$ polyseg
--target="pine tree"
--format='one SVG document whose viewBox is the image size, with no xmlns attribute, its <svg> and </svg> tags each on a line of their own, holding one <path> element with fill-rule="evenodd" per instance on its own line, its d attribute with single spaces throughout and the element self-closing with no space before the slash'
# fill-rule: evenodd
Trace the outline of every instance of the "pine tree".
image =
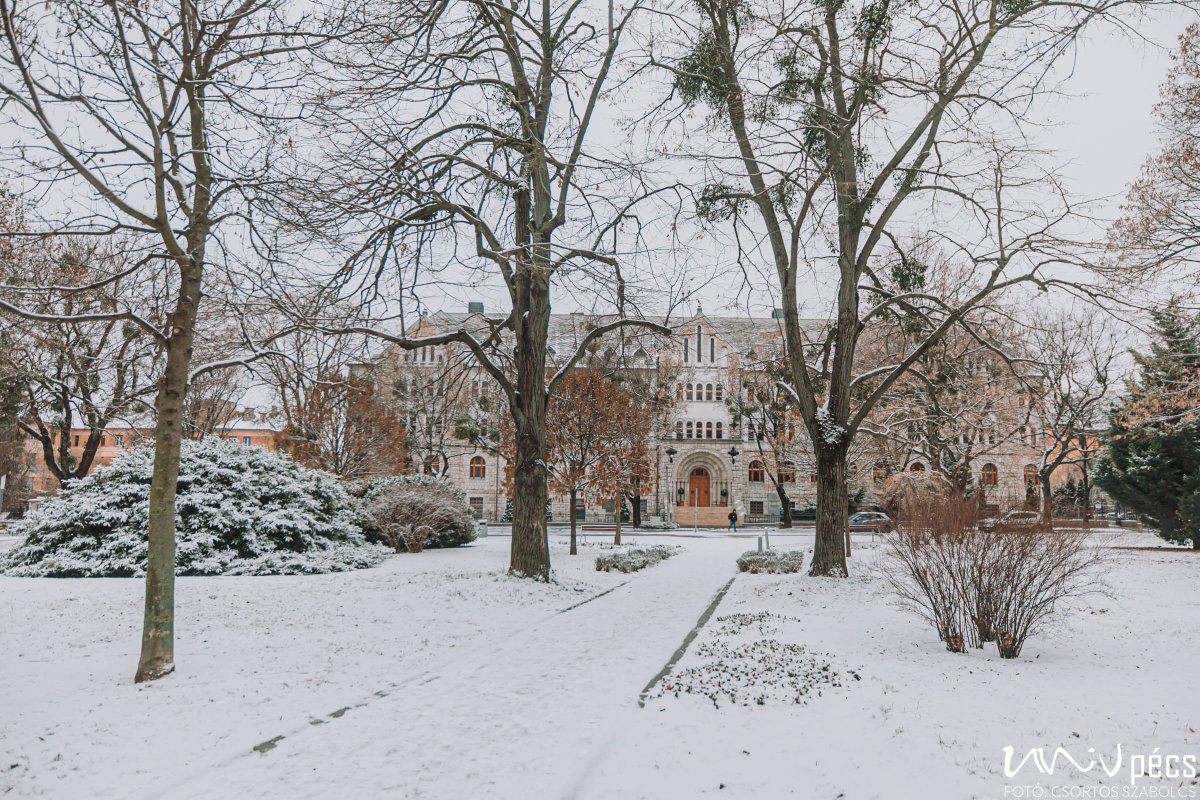
<svg viewBox="0 0 1200 800">
<path fill-rule="evenodd" d="M 1191 542 L 1193 548 L 1200 551 L 1200 407 L 1196 401 L 1200 387 L 1200 319 L 1184 313 L 1174 300 L 1163 310 L 1152 313 L 1154 339 L 1148 352 L 1133 354 L 1141 375 L 1127 384 L 1128 392 L 1110 414 L 1106 456 L 1098 464 L 1096 483 L 1114 499 L 1151 521 L 1165 540 L 1181 543 Z"/>
</svg>

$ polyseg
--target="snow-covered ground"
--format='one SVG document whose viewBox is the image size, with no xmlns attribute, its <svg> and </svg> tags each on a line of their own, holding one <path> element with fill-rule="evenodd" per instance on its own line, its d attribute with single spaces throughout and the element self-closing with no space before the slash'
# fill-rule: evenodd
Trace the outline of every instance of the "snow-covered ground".
<svg viewBox="0 0 1200 800">
<path fill-rule="evenodd" d="M 120 579 L 74 580 L 0 578 L 0 796 L 74 798 L 328 797 L 681 798 L 700 796 L 838 798 L 1003 798 L 1021 785 L 1127 787 L 1131 755 L 1200 754 L 1200 695 L 1195 688 L 1200 557 L 1182 550 L 1112 549 L 1106 594 L 1091 597 L 1051 634 L 1032 639 L 1018 661 L 1002 661 L 991 651 L 949 655 L 926 625 L 894 605 L 870 566 L 879 552 L 865 539 L 857 544 L 849 581 L 735 573 L 734 558 L 754 542 L 711 535 L 644 538 L 684 546 L 684 552 L 645 571 L 626 575 L 593 571 L 594 547 L 573 559 L 555 544 L 556 585 L 543 585 L 506 578 L 508 538 L 491 537 L 467 548 L 394 557 L 375 569 L 311 577 L 180 578 L 178 585 L 177 673 L 148 687 L 131 684 L 140 630 L 141 581 Z M 1003 776 L 1003 748 L 1064 747 L 1085 765 L 1089 747 L 1109 757 L 1120 744 L 1127 766 L 1112 779 L 1097 770 L 1041 776 L 1030 763 L 1011 781 Z M 728 591 L 670 675 L 638 700 L 724 587 Z M 1168 786 L 1200 798 L 1200 785 L 1144 778 L 1138 786 Z M 1159 540 L 1145 534 L 1122 534 L 1118 544 L 1155 548 Z M 810 546 L 811 536 L 772 537 L 783 548 Z M 710 688 L 749 686 L 733 699 Z"/>
</svg>

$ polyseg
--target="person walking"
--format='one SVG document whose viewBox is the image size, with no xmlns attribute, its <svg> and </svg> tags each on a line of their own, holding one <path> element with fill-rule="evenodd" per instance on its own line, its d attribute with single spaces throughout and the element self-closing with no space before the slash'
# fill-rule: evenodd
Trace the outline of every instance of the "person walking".
<svg viewBox="0 0 1200 800">
<path fill-rule="evenodd" d="M 727 529 L 736 532 L 737 528 L 737 522 L 738 516 L 736 510 L 732 510 L 728 515 L 729 525 Z"/>
</svg>

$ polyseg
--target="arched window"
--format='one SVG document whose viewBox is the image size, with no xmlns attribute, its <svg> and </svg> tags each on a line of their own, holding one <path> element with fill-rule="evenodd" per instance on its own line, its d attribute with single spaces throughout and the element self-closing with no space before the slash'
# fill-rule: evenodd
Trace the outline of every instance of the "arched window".
<svg viewBox="0 0 1200 800">
<path fill-rule="evenodd" d="M 693 401 L 693 384 L 689 383 L 686 386 L 686 401 Z"/>
<path fill-rule="evenodd" d="M 689 420 L 686 424 L 686 438 L 691 440 L 694 436 L 694 423 Z"/>
<path fill-rule="evenodd" d="M 697 325 L 696 330 L 696 357 L 697 363 L 702 362 L 702 329 L 700 325 Z"/>
<path fill-rule="evenodd" d="M 794 483 L 796 479 L 796 475 L 794 466 L 789 464 L 784 464 L 780 466 L 779 475 L 779 481 Z"/>
<path fill-rule="evenodd" d="M 985 463 L 981 470 L 981 485 L 990 487 L 994 487 L 998 485 L 998 469 L 996 465 L 992 463 Z"/>
<path fill-rule="evenodd" d="M 875 463 L 873 469 L 873 482 L 880 485 L 887 477 L 887 466 L 885 462 L 880 461 Z"/>
<path fill-rule="evenodd" d="M 713 423 L 710 421 L 705 423 L 705 439 L 712 439 L 714 434 Z"/>
<path fill-rule="evenodd" d="M 1033 488 L 1038 484 L 1039 478 L 1038 469 L 1034 464 L 1029 464 L 1024 467 L 1023 474 L 1025 486 L 1028 488 Z"/>
<path fill-rule="evenodd" d="M 676 439 L 683 439 L 683 421 L 676 421 L 675 426 L 675 435 Z"/>
<path fill-rule="evenodd" d="M 715 362 L 715 337 L 710 337 L 710 362 Z"/>
<path fill-rule="evenodd" d="M 765 480 L 765 470 L 763 462 L 755 460 L 749 463 L 748 468 L 748 474 L 747 478 L 749 482 L 760 483 Z"/>
<path fill-rule="evenodd" d="M 682 338 L 683 354 L 683 359 L 684 363 L 689 363 L 689 348 L 688 341 L 686 337 Z"/>
<path fill-rule="evenodd" d="M 717 384 L 715 387 L 715 401 L 723 401 L 723 388 L 721 384 Z"/>
<path fill-rule="evenodd" d="M 920 462 L 914 462 L 909 466 L 909 471 L 916 474 L 923 474 L 925 471 L 925 465 Z"/>
<path fill-rule="evenodd" d="M 682 383 L 677 383 L 677 387 L 676 396 L 678 400 L 684 400 L 684 387 Z"/>
<path fill-rule="evenodd" d="M 723 422 L 717 420 L 715 428 L 716 439 L 723 439 Z"/>
<path fill-rule="evenodd" d="M 476 456 L 471 458 L 469 465 L 469 477 L 473 479 L 483 479 L 486 475 L 486 468 L 485 459 L 481 456 Z"/>
<path fill-rule="evenodd" d="M 707 384 L 705 387 L 705 401 L 712 401 L 714 394 L 714 389 L 713 384 Z"/>
</svg>

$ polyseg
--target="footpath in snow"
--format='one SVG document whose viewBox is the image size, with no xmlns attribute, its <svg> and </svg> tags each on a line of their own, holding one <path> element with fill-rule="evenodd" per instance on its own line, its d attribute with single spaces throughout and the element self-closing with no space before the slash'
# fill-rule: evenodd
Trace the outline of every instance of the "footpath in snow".
<svg viewBox="0 0 1200 800">
<path fill-rule="evenodd" d="M 636 723 L 639 692 L 672 655 L 714 596 L 735 575 L 734 558 L 744 544 L 721 540 L 695 543 L 686 551 L 650 569 L 626 576 L 627 582 L 604 595 L 517 632 L 495 648 L 473 647 L 460 652 L 443 670 L 330 720 L 290 733 L 264 753 L 249 752 L 174 787 L 156 787 L 159 796 L 207 798 L 237 796 L 280 797 L 571 797 L 584 790 L 587 777 Z"/>
</svg>

